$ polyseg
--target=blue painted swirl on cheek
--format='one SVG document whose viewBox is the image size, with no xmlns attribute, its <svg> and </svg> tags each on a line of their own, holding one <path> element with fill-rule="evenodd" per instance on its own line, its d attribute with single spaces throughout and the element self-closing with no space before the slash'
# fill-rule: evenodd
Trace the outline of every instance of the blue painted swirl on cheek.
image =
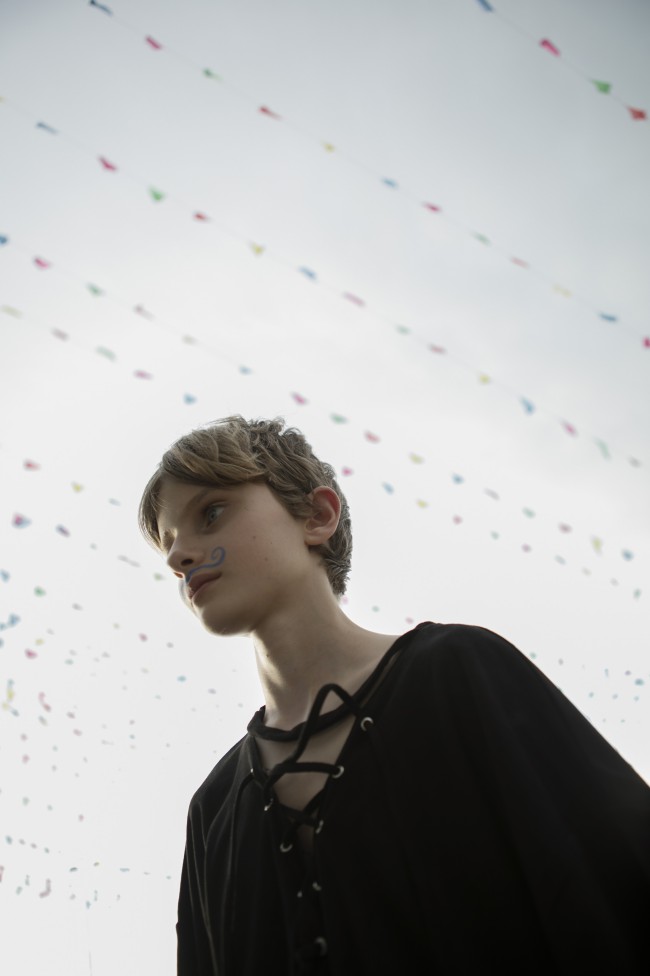
<svg viewBox="0 0 650 976">
<path fill-rule="evenodd" d="M 180 581 L 180 585 L 190 586 L 189 585 L 190 580 L 194 574 L 200 571 L 206 571 L 215 569 L 222 564 L 227 553 L 223 547 L 217 547 L 211 552 L 210 557 L 214 562 L 203 564 L 191 570 L 184 581 Z"/>
</svg>

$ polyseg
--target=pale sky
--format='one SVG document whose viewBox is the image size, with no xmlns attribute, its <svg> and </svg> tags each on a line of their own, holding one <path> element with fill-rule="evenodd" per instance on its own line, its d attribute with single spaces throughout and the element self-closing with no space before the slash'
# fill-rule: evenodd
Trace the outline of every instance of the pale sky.
<svg viewBox="0 0 650 976">
<path fill-rule="evenodd" d="M 643 778 L 650 781 L 649 338 L 650 133 L 642 111 L 650 111 L 649 6 L 641 0 L 494 0 L 492 12 L 477 0 L 170 2 L 107 2 L 108 12 L 81 0 L 5 0 L 0 9 L 0 465 L 0 666 L 2 673 L 0 911 L 4 920 L 3 959 L 13 973 L 107 976 L 175 973 L 176 912 L 188 801 L 223 753 L 238 740 L 262 701 L 249 640 L 210 637 L 180 602 L 172 574 L 138 534 L 136 515 L 142 490 L 166 448 L 184 432 L 227 415 L 280 416 L 304 431 L 319 456 L 333 464 L 351 507 L 355 549 L 345 611 L 361 626 L 400 634 L 422 620 L 479 624 L 505 636 L 542 669 Z"/>
</svg>

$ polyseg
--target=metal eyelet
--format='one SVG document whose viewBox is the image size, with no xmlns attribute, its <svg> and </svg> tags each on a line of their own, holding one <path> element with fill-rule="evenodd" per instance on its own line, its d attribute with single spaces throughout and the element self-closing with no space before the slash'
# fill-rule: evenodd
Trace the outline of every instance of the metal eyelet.
<svg viewBox="0 0 650 976">
<path fill-rule="evenodd" d="M 293 844 L 285 845 L 283 841 L 280 846 L 280 850 L 282 853 L 286 853 L 290 851 L 293 847 Z"/>
<path fill-rule="evenodd" d="M 337 772 L 331 775 L 331 778 L 336 779 L 341 777 L 344 772 L 344 766 L 339 764 Z"/>
<path fill-rule="evenodd" d="M 302 898 L 303 897 L 303 893 L 301 889 L 300 891 L 297 892 L 297 896 L 298 898 Z"/>
<path fill-rule="evenodd" d="M 264 812 L 267 812 L 272 806 L 274 802 L 274 798 L 271 798 L 271 799 L 268 804 L 265 805 L 263 809 L 264 809 Z"/>
<path fill-rule="evenodd" d="M 322 937 L 317 937 L 314 941 L 316 945 L 318 945 L 320 949 L 320 956 L 327 956 L 327 944 L 326 940 Z"/>
<path fill-rule="evenodd" d="M 314 881 L 312 885 L 313 890 L 318 891 L 322 891 L 322 887 L 318 882 Z"/>
<path fill-rule="evenodd" d="M 314 833 L 318 834 L 321 832 L 324 825 L 324 820 L 321 819 L 316 827 Z"/>
<path fill-rule="evenodd" d="M 361 728 L 365 733 L 370 725 L 374 724 L 374 720 L 370 716 L 366 716 L 361 720 L 360 725 Z"/>
</svg>

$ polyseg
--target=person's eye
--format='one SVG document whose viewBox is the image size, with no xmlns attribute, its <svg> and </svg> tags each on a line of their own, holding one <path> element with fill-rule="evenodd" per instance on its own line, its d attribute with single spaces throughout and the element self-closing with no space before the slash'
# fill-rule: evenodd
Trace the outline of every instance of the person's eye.
<svg viewBox="0 0 650 976">
<path fill-rule="evenodd" d="M 223 511 L 223 506 L 216 503 L 212 503 L 205 508 L 203 514 L 205 520 L 211 511 L 215 510 L 219 512 Z M 208 524 L 212 524 L 215 519 L 210 519 L 212 520 L 208 520 Z"/>
</svg>

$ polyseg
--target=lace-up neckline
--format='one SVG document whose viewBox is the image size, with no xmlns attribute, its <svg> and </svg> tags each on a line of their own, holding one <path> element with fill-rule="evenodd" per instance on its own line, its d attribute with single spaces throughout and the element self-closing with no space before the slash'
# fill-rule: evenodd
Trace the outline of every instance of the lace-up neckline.
<svg viewBox="0 0 650 976">
<path fill-rule="evenodd" d="M 277 806 L 284 828 L 279 850 L 284 855 L 293 848 L 301 827 L 311 828 L 316 835 L 321 832 L 324 823 L 320 811 L 321 801 L 331 779 L 340 779 L 345 770 L 338 760 L 342 755 L 357 724 L 365 734 L 374 721 L 363 713 L 369 699 L 394 660 L 403 643 L 403 635 L 395 640 L 354 694 L 350 694 L 342 687 L 333 683 L 322 686 L 317 693 L 306 721 L 287 731 L 264 725 L 265 707 L 260 708 L 248 724 L 248 732 L 251 737 L 249 752 L 251 762 L 250 777 L 261 790 L 263 810 L 267 813 Z M 314 793 L 301 809 L 284 804 L 275 793 L 275 786 L 285 774 L 303 774 L 307 773 L 325 774 L 327 778 L 323 786 Z M 343 744 L 336 752 L 326 757 L 329 761 L 300 761 L 312 736 L 345 721 L 349 717 L 356 718 Z M 265 769 L 254 741 L 255 736 L 279 743 L 296 743 L 290 754 L 269 769 Z M 341 705 L 323 715 L 319 714 L 329 693 L 335 693 L 342 701 Z M 311 844 L 309 836 L 304 834 L 301 843 Z"/>
<path fill-rule="evenodd" d="M 375 668 L 354 694 L 350 695 L 338 685 L 333 683 L 323 686 L 317 694 L 307 719 L 290 730 L 285 730 L 265 725 L 264 720 L 266 707 L 262 706 L 255 714 L 247 726 L 248 733 L 262 739 L 280 742 L 299 741 L 307 728 L 309 729 L 306 738 L 333 726 L 356 709 L 383 674 L 388 664 L 401 645 L 403 635 L 398 637 L 377 664 Z M 333 710 L 321 715 L 320 710 L 325 699 L 331 690 L 336 692 L 343 700 L 340 706 Z"/>
</svg>

